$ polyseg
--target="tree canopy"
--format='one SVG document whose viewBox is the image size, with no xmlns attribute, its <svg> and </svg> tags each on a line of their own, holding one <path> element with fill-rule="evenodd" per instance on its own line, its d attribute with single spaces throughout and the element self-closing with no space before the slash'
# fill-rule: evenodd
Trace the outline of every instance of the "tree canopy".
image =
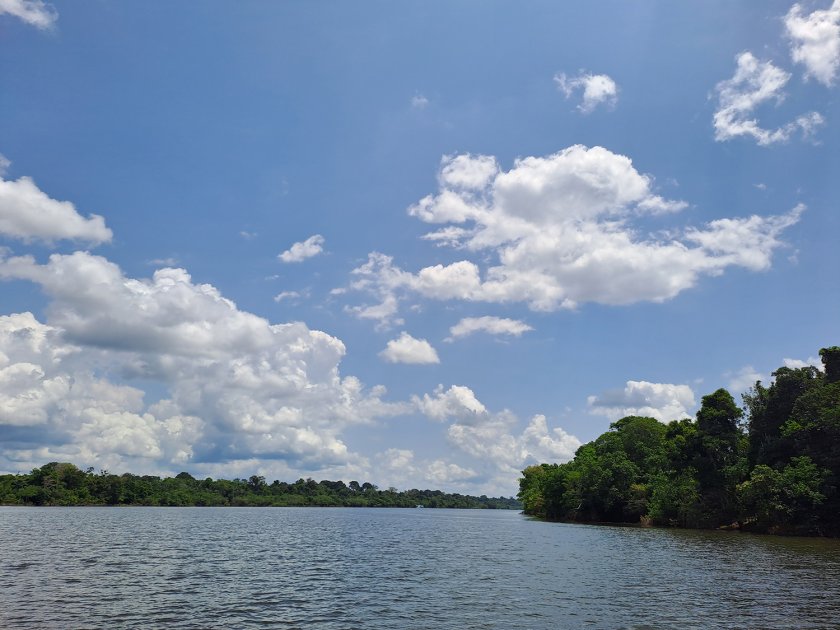
<svg viewBox="0 0 840 630">
<path fill-rule="evenodd" d="M 520 509 L 522 504 L 512 498 L 490 498 L 448 493 L 437 490 L 409 490 L 400 492 L 392 488 L 381 490 L 371 483 L 352 481 L 348 485 L 341 481 L 299 479 L 293 483 L 274 481 L 268 484 L 263 476 L 253 475 L 246 479 L 196 479 L 187 472 L 181 472 L 174 477 L 140 476 L 128 473 L 117 475 L 104 470 L 95 473 L 93 468 L 82 470 L 70 463 L 51 462 L 26 474 L 0 476 L 0 505 L 135 505 L 158 506 L 333 506 L 356 507 L 404 507 Z"/>
<path fill-rule="evenodd" d="M 652 418 L 629 416 L 612 423 L 608 432 L 579 448 L 573 460 L 563 464 L 544 464 L 524 469 L 519 494 L 526 513 L 549 519 L 591 522 L 633 522 L 684 527 L 736 527 L 749 531 L 840 536 L 840 346 L 821 349 L 822 371 L 813 366 L 798 368 L 782 367 L 775 371 L 769 387 L 757 382 L 743 397 L 744 409 L 740 408 L 727 390 L 721 388 L 703 398 L 695 419 L 676 419 L 665 425 Z"/>
</svg>

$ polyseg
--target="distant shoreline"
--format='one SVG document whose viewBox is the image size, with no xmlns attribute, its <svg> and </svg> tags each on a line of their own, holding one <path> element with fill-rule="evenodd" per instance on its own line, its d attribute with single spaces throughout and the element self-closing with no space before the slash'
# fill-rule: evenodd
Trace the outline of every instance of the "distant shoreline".
<svg viewBox="0 0 840 630">
<path fill-rule="evenodd" d="M 92 467 L 84 470 L 68 462 L 51 462 L 26 474 L 0 475 L 0 506 L 86 506 L 203 507 L 373 507 L 487 509 L 522 509 L 522 503 L 512 498 L 463 495 L 435 490 L 382 490 L 370 483 L 301 479 L 291 483 L 276 480 L 268 484 L 263 476 L 253 475 L 247 479 L 197 479 L 184 471 L 174 477 L 142 476 L 127 473 L 116 475 L 104 470 L 94 474 Z"/>
</svg>

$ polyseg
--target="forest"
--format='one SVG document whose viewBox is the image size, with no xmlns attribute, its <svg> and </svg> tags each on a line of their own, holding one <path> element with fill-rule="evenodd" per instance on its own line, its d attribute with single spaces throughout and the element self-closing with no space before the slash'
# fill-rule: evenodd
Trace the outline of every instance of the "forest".
<svg viewBox="0 0 840 630">
<path fill-rule="evenodd" d="M 247 479 L 197 479 L 185 471 L 173 477 L 141 476 L 128 473 L 118 475 L 102 470 L 97 473 L 91 468 L 83 470 L 71 463 L 51 462 L 26 474 L 0 475 L 0 505 L 72 506 L 77 505 L 192 506 L 282 507 L 287 506 L 358 507 L 396 507 L 521 509 L 521 504 L 513 498 L 493 498 L 444 493 L 438 490 L 417 490 L 397 491 L 394 487 L 383 491 L 369 483 L 300 479 L 293 483 L 277 481 L 268 484 L 263 476 L 254 475 Z"/>
<path fill-rule="evenodd" d="M 703 397 L 695 419 L 680 419 L 664 424 L 650 417 L 629 416 L 610 424 L 610 430 L 578 449 L 573 460 L 562 464 L 547 463 L 526 468 L 520 480 L 519 497 L 527 514 L 551 520 L 587 522 L 632 523 L 693 528 L 720 528 L 778 534 L 840 536 L 840 346 L 819 350 L 823 367 L 781 368 L 772 373 L 772 382 L 767 386 L 758 381 L 744 396 L 740 407 L 725 388 Z"/>
</svg>

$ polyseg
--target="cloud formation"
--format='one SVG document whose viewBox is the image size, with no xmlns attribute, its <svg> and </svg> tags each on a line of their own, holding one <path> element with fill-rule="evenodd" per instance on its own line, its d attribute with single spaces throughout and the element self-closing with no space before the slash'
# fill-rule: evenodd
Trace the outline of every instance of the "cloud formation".
<svg viewBox="0 0 840 630">
<path fill-rule="evenodd" d="M 840 0 L 835 0 L 828 9 L 816 10 L 806 15 L 801 4 L 794 4 L 784 19 L 785 29 L 791 45 L 791 56 L 794 62 L 805 65 L 805 78 L 813 78 L 828 87 L 833 85 L 840 67 Z"/>
<path fill-rule="evenodd" d="M 727 389 L 737 397 L 741 393 L 745 392 L 750 388 L 754 386 L 757 381 L 768 383 L 770 379 L 769 375 L 758 372 L 753 366 L 747 365 L 733 373 L 729 372 L 723 376 L 728 377 Z"/>
<path fill-rule="evenodd" d="M 463 318 L 456 324 L 450 328 L 450 336 L 446 341 L 451 341 L 455 339 L 467 336 L 477 332 L 483 332 L 492 335 L 504 335 L 518 337 L 524 333 L 533 330 L 531 326 L 521 321 L 508 318 L 502 318 L 491 316 L 484 316 L 480 317 L 471 317 Z"/>
<path fill-rule="evenodd" d="M 418 396 L 412 396 L 412 402 L 418 410 L 427 417 L 436 421 L 455 420 L 471 424 L 475 419 L 486 416 L 487 410 L 483 404 L 477 399 L 473 391 L 468 387 L 456 385 L 451 386 L 448 390 L 444 390 L 443 385 L 438 385 L 434 391 L 433 395 L 424 394 L 422 398 Z"/>
<path fill-rule="evenodd" d="M 377 475 L 391 486 L 407 488 L 426 488 L 431 484 L 436 488 L 470 489 L 475 487 L 471 484 L 481 477 L 480 473 L 471 468 L 461 466 L 441 459 L 418 461 L 413 451 L 409 449 L 390 448 L 383 452 L 376 455 L 374 459 L 378 462 Z"/>
<path fill-rule="evenodd" d="M 809 112 L 782 126 L 774 129 L 762 128 L 755 116 L 755 111 L 759 106 L 769 103 L 780 104 L 785 98 L 784 88 L 792 76 L 768 61 L 764 62 L 760 61 L 750 52 L 742 52 L 736 59 L 737 67 L 733 77 L 717 84 L 715 91 L 718 101 L 718 108 L 714 114 L 713 121 L 716 141 L 726 141 L 741 136 L 752 137 L 760 147 L 787 141 L 798 131 L 806 138 L 811 137 L 824 122 L 822 115 L 816 112 Z"/>
<path fill-rule="evenodd" d="M 58 14 L 53 6 L 46 3 L 41 0 L 0 0 L 0 15 L 6 14 L 16 17 L 29 24 L 43 30 L 53 27 L 57 20 Z"/>
<path fill-rule="evenodd" d="M 10 162 L 3 157 L 0 163 L 0 235 L 22 240 L 26 242 L 37 240 L 49 243 L 58 240 L 69 240 L 84 241 L 94 245 L 109 242 L 112 238 L 112 233 L 101 216 L 92 214 L 86 218 L 80 215 L 71 202 L 54 200 L 38 188 L 34 181 L 28 177 L 22 177 L 17 180 L 6 180 L 3 175 Z"/>
<path fill-rule="evenodd" d="M 804 360 L 792 358 L 783 358 L 783 364 L 784 366 L 792 369 L 803 368 L 811 366 L 815 367 L 822 372 L 824 368 L 820 357 L 811 356 Z"/>
<path fill-rule="evenodd" d="M 399 321 L 399 301 L 412 294 L 432 299 L 498 303 L 524 303 L 537 312 L 571 309 L 588 302 L 612 305 L 665 301 L 694 286 L 701 276 L 715 276 L 734 266 L 756 271 L 769 269 L 774 251 L 782 245 L 781 232 L 797 222 L 805 207 L 800 205 L 783 215 L 718 219 L 704 226 L 648 234 L 634 224 L 686 208 L 686 202 L 663 198 L 655 192 L 652 178 L 637 171 L 629 158 L 599 147 L 575 145 L 550 156 L 520 158 L 509 171 L 503 171 L 493 157 L 465 155 L 444 157 L 439 175 L 440 189 L 409 208 L 409 214 L 425 222 L 445 225 L 425 237 L 492 262 L 484 269 L 470 259 L 428 266 L 413 274 L 396 266 L 391 256 L 376 252 L 352 272 L 351 289 L 372 294 L 378 302 L 348 308 L 353 314 L 388 325 Z"/>
<path fill-rule="evenodd" d="M 583 114 L 591 113 L 597 106 L 603 104 L 608 107 L 614 107 L 618 99 L 618 88 L 614 80 L 607 75 L 582 72 L 574 77 L 569 77 L 564 73 L 555 74 L 554 80 L 559 90 L 563 92 L 567 100 L 576 92 L 581 91 L 581 102 L 577 108 Z"/>
<path fill-rule="evenodd" d="M 170 469 L 184 464 L 253 462 L 281 460 L 293 470 L 337 470 L 365 465 L 364 458 L 349 451 L 340 436 L 347 427 L 408 411 L 408 405 L 383 402 L 384 387 L 365 389 L 357 377 L 340 375 L 339 364 L 346 350 L 342 341 L 300 323 L 274 324 L 240 309 L 209 284 L 195 284 L 184 269 L 160 269 L 149 280 L 126 277 L 115 263 L 85 252 L 53 256 L 43 265 L 28 256 L 0 260 L 0 279 L 29 280 L 39 285 L 51 300 L 46 325 L 27 313 L 4 317 L 0 345 L 0 432 L 17 425 L 47 427 L 35 433 L 18 431 L 17 438 L 4 440 L 3 458 L 8 462 L 50 457 L 89 463 L 129 466 L 135 470 Z M 135 379 L 157 382 L 165 396 L 147 404 L 142 391 L 129 385 Z"/>
<path fill-rule="evenodd" d="M 426 339 L 416 339 L 406 332 L 403 331 L 400 336 L 396 339 L 388 341 L 387 346 L 379 355 L 385 361 L 391 363 L 420 364 L 436 364 L 440 362 L 439 358 L 436 351 Z"/>
<path fill-rule="evenodd" d="M 418 93 L 411 97 L 410 103 L 412 108 L 417 110 L 421 110 L 426 108 L 429 104 L 429 99 L 423 95 Z"/>
<path fill-rule="evenodd" d="M 695 395 L 692 389 L 686 385 L 629 380 L 623 388 L 604 392 L 599 395 L 592 395 L 587 398 L 591 413 L 604 416 L 613 421 L 630 415 L 652 417 L 664 423 L 693 416 L 692 411 L 696 404 Z"/>
<path fill-rule="evenodd" d="M 295 243 L 287 250 L 278 255 L 278 259 L 285 263 L 298 263 L 322 253 L 325 240 L 319 233 L 308 238 L 304 241 Z"/>
<path fill-rule="evenodd" d="M 412 402 L 419 411 L 435 422 L 449 423 L 446 432 L 448 441 L 459 450 L 473 459 L 475 463 L 470 463 L 476 474 L 475 483 L 485 483 L 489 488 L 509 487 L 510 479 L 528 465 L 545 462 L 569 462 L 582 442 L 559 427 L 549 429 L 546 417 L 542 415 L 535 415 L 520 432 L 518 418 L 508 410 L 495 413 L 488 410 L 469 387 L 454 385 L 446 389 L 440 384 L 431 395 L 412 396 Z"/>
<path fill-rule="evenodd" d="M 491 414 L 474 424 L 454 423 L 449 426 L 447 436 L 450 442 L 464 452 L 495 467 L 500 474 L 509 475 L 516 474 L 526 466 L 539 463 L 560 463 L 568 461 L 574 457 L 574 453 L 582 445 L 579 440 L 558 427 L 549 430 L 545 416 L 535 415 L 522 432 L 516 435 L 515 429 L 519 420 L 508 411 L 496 414 Z"/>
</svg>

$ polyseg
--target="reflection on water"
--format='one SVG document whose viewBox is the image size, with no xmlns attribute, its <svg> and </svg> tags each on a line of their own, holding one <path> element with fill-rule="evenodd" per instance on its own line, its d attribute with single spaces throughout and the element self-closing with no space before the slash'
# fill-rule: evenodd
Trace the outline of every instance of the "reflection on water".
<svg viewBox="0 0 840 630">
<path fill-rule="evenodd" d="M 310 508 L 0 508 L 0 627 L 5 628 L 437 628 L 831 628 L 840 625 L 840 542 L 834 540 L 766 537 L 729 533 L 552 524 L 531 520 L 511 511 Z"/>
</svg>

